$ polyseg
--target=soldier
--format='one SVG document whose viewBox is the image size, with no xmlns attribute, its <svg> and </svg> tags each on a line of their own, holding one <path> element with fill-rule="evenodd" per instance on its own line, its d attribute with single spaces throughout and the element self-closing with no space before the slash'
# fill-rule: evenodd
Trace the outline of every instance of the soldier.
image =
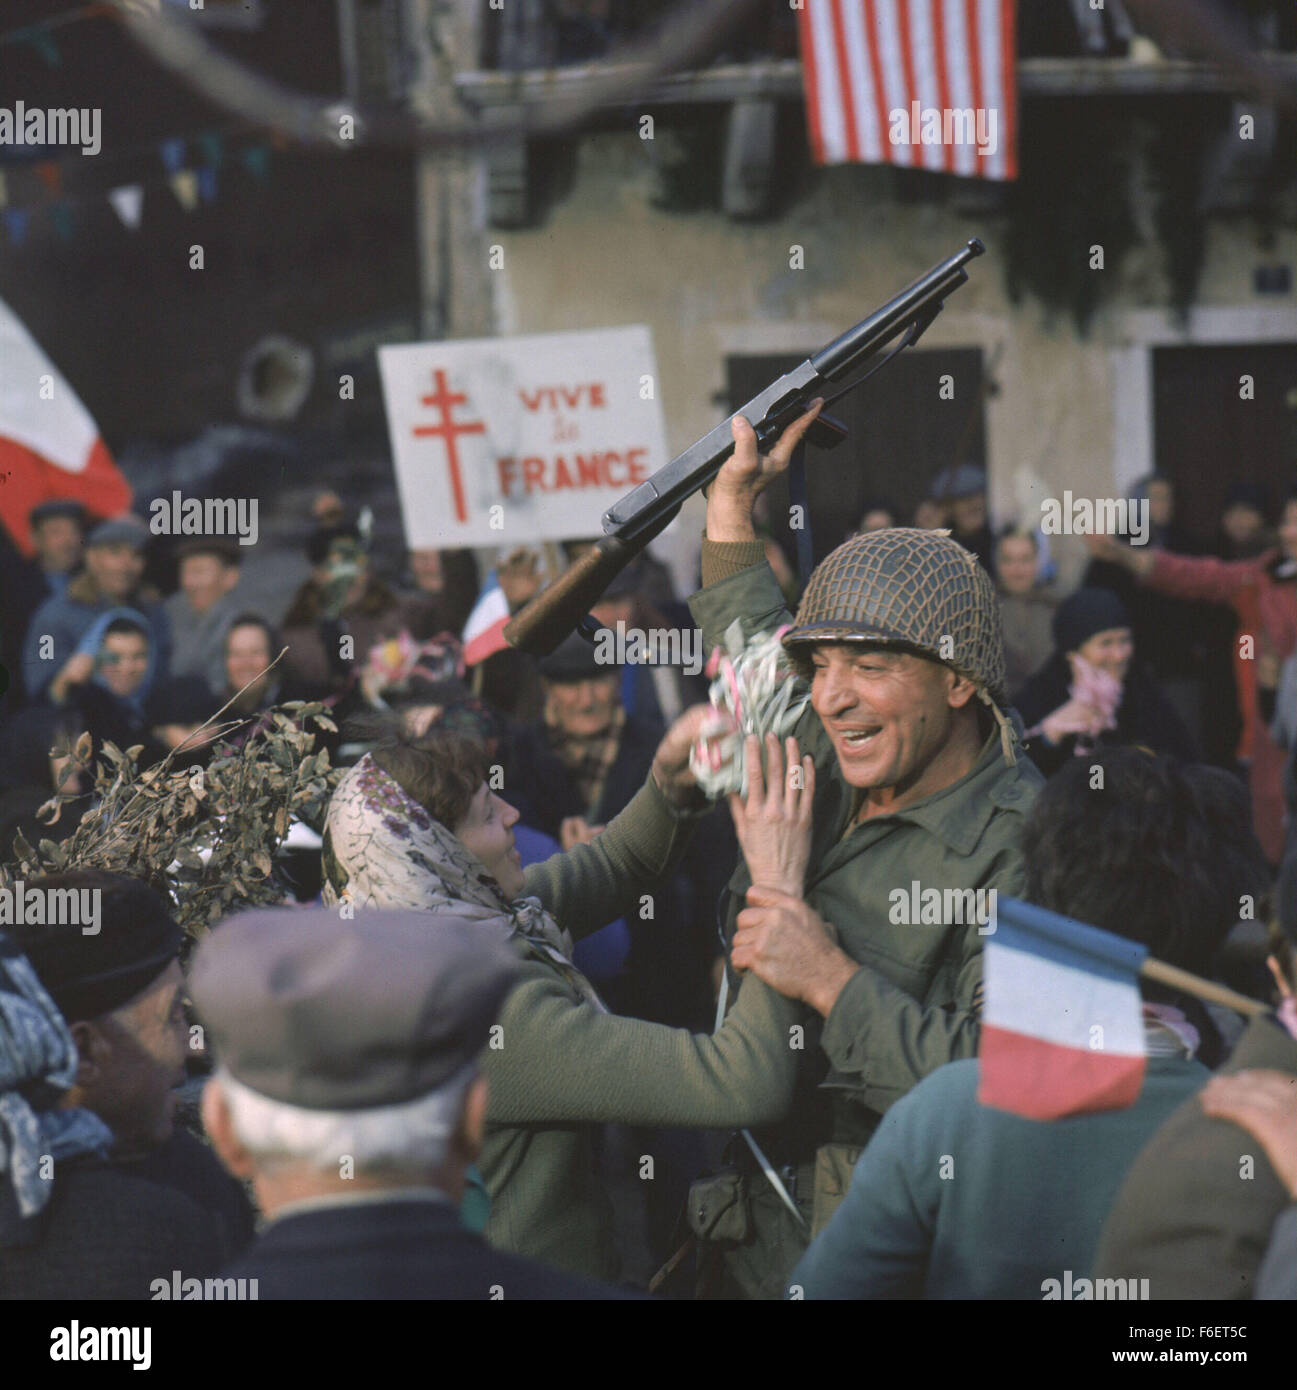
<svg viewBox="0 0 1297 1390">
<path fill-rule="evenodd" d="M 746 1220 L 726 1222 L 727 1239 L 706 1246 L 721 1294 L 779 1298 L 795 1260 L 843 1197 L 854 1161 L 887 1108 L 933 1069 L 978 1050 L 982 946 L 994 921 L 969 921 L 967 912 L 913 912 L 916 903 L 981 901 L 994 899 L 950 890 L 1021 891 L 1023 875 L 1018 835 L 1042 780 L 1021 749 L 1007 705 L 1000 617 L 993 583 L 972 555 L 947 536 L 933 531 L 890 529 L 852 537 L 814 571 L 785 646 L 811 683 L 811 705 L 794 730 L 801 750 L 816 760 L 816 792 L 809 864 L 801 884 L 754 885 L 743 862 L 730 883 L 727 930 L 735 970 L 750 970 L 778 991 L 809 1006 L 795 1104 L 784 1123 L 755 1137 L 770 1170 L 764 1174 L 747 1147 L 735 1144 L 737 1192 L 746 1195 Z M 702 556 L 703 588 L 690 604 L 710 650 L 740 616 L 748 637 L 790 621 L 750 519 L 755 498 L 784 468 L 818 406 L 787 430 L 769 457 L 759 459 L 754 431 L 741 417 L 734 422 L 735 451 L 710 488 Z M 708 1240 L 695 1202 L 694 1232 Z M 716 1212 L 723 1206 L 714 1193 L 705 1207 Z"/>
</svg>

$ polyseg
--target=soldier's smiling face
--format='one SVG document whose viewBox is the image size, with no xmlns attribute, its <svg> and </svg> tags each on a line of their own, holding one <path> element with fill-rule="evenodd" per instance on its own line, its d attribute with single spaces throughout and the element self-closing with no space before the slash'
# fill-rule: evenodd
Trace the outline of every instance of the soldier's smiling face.
<svg viewBox="0 0 1297 1390">
<path fill-rule="evenodd" d="M 925 795 L 943 785 L 941 759 L 949 745 L 956 720 L 975 694 L 972 683 L 945 666 L 912 653 L 857 643 L 818 643 L 811 652 L 812 680 L 811 702 L 832 741 L 844 779 L 853 787 L 864 789 L 890 788 Z"/>
</svg>

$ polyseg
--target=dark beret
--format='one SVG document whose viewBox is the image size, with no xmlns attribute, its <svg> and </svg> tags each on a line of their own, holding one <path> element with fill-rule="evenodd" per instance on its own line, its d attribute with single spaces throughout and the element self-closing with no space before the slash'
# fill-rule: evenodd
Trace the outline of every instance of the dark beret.
<svg viewBox="0 0 1297 1390">
<path fill-rule="evenodd" d="M 267 1098 L 307 1109 L 352 1110 L 407 1103 L 438 1088 L 477 1057 L 519 972 L 519 963 L 507 946 L 467 919 L 415 911 L 361 909 L 349 920 L 333 908 L 259 909 L 232 917 L 212 931 L 195 954 L 189 991 L 221 1062 L 238 1081 Z"/>
<path fill-rule="evenodd" d="M 567 681 L 578 681 L 608 674 L 617 668 L 600 664 L 596 659 L 596 647 L 578 633 L 573 632 L 550 654 L 540 659 L 538 664 L 541 675 L 548 680 L 560 682 Z"/>
<path fill-rule="evenodd" d="M 84 527 L 86 520 L 86 511 L 81 503 L 72 499 L 56 499 L 43 502 L 32 508 L 29 514 L 29 525 L 35 526 L 49 519 L 57 517 L 65 517 L 76 521 Z"/>
<path fill-rule="evenodd" d="M 25 923 L 6 928 L 69 1023 L 88 1020 L 117 1009 L 145 990 L 179 956 L 183 935 L 164 898 L 144 882 L 119 874 L 84 869 L 30 880 L 23 884 Z M 51 896 L 53 890 L 99 893 L 97 899 L 78 898 L 77 903 L 97 904 L 98 932 L 85 934 L 82 923 L 66 920 L 70 914 L 46 910 L 43 916 L 63 915 L 63 923 L 34 925 L 30 896 L 37 891 L 52 908 L 61 901 Z"/>
<path fill-rule="evenodd" d="M 1130 626 L 1129 613 L 1122 601 L 1112 590 L 1093 587 L 1079 589 L 1062 602 L 1056 610 L 1052 623 L 1054 640 L 1058 650 L 1066 653 L 1075 651 L 1098 632 Z"/>
</svg>

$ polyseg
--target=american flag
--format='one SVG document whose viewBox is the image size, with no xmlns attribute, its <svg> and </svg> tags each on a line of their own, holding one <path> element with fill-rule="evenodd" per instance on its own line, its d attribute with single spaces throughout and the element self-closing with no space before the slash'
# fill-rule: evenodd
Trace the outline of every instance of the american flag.
<svg viewBox="0 0 1297 1390">
<path fill-rule="evenodd" d="M 798 14 L 811 146 L 816 163 L 877 162 L 997 179 L 1016 178 L 1015 0 L 804 0 Z"/>
</svg>

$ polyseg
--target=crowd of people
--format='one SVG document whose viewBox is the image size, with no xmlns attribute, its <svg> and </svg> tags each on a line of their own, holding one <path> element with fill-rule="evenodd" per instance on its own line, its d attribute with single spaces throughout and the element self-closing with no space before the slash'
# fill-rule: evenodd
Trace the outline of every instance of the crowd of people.
<svg viewBox="0 0 1297 1390">
<path fill-rule="evenodd" d="M 103 927 L 0 925 L 0 1297 L 157 1297 L 157 1282 L 222 1280 L 262 1298 L 633 1298 L 622 1248 L 628 1228 L 651 1257 L 658 1297 L 1034 1298 L 1073 1280 L 1146 1281 L 1151 1298 L 1293 1298 L 1297 1277 L 1297 855 L 1286 854 L 1297 725 L 1297 495 L 1276 516 L 1254 488 L 1231 492 L 1216 553 L 1177 532 L 1168 480 L 1147 480 L 1151 543 L 1096 536 L 1082 585 L 1059 594 L 1045 536 L 1029 524 L 992 528 L 981 469 L 946 469 L 909 525 L 882 499 L 800 586 L 789 562 L 755 523 L 760 495 L 784 469 L 814 410 L 762 457 L 747 425 L 708 494 L 699 591 L 682 604 L 661 565 L 644 556 L 605 595 L 594 614 L 606 626 L 699 630 L 710 653 L 739 621 L 749 642 L 775 633 L 810 699 L 786 741 L 746 739 L 744 789 L 716 803 L 701 793 L 689 763 L 707 712 L 707 678 L 664 665 L 605 666 L 579 635 L 539 660 L 506 650 L 467 665 L 462 635 L 480 587 L 471 553 L 411 551 L 405 574 L 385 577 L 336 497 L 318 500 L 305 581 L 281 613 L 243 600 L 239 545 L 195 536 L 159 557 L 147 528 L 131 516 L 91 522 L 74 503 L 45 503 L 31 515 L 35 557 L 7 562 L 2 635 L 11 684 L 0 732 L 0 845 L 55 791 L 80 793 L 53 833 L 65 837 L 93 790 L 67 752 L 77 736 L 199 766 L 213 751 L 204 726 L 219 709 L 249 739 L 284 700 L 323 700 L 340 728 L 330 752 L 343 766 L 319 832 L 315 877 L 295 873 L 284 907 L 235 913 L 188 952 L 165 887 L 73 864 L 27 891 L 99 890 Z M 980 1101 L 986 936 L 966 920 L 897 920 L 895 892 L 912 886 L 1013 896 L 1137 944 L 1167 965 L 1226 983 L 1268 1006 L 1246 1018 L 1183 987 L 1141 980 L 1146 1075 L 1134 1104 L 1043 1122 Z M 515 610 L 541 587 L 536 558 L 511 553 L 489 577 Z M 201 1121 L 177 1107 L 178 1088 L 202 1078 Z M 154 585 L 174 562 L 175 593 Z"/>
</svg>

